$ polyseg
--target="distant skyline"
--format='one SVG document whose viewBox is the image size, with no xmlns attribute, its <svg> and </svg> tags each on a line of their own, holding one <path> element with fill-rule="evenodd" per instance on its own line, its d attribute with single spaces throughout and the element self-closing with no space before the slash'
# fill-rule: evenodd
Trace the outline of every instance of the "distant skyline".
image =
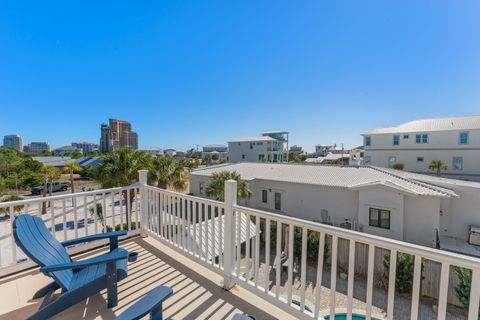
<svg viewBox="0 0 480 320">
<path fill-rule="evenodd" d="M 290 130 L 290 145 L 298 144 L 311 152 L 315 144 L 344 143 L 347 148 L 362 144 L 360 133 L 374 128 L 397 125 L 415 119 L 480 114 L 480 1 L 381 1 L 285 1 L 267 1 L 225 1 L 203 2 L 160 1 L 124 2 L 4 1 L 0 6 L 0 135 L 20 134 L 26 144 L 35 141 L 48 141 L 54 149 L 78 141 L 99 142 L 101 123 L 113 118 L 130 121 L 134 131 L 138 132 L 140 149 L 171 148 L 183 150 L 207 144 L 223 144 L 236 137 L 258 135 L 265 130 Z"/>
</svg>

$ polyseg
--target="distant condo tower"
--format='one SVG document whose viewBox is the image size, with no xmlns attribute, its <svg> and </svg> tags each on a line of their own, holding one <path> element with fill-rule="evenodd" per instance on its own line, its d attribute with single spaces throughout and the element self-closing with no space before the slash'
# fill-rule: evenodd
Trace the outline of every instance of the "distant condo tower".
<svg viewBox="0 0 480 320">
<path fill-rule="evenodd" d="M 133 150 L 138 150 L 138 134 L 132 131 L 131 127 L 131 123 L 121 120 L 113 119 L 109 119 L 109 125 L 105 124 L 106 123 L 101 124 L 100 151 L 103 152 L 111 152 L 116 149 L 121 148 L 127 148 Z"/>
<path fill-rule="evenodd" d="M 23 151 L 23 139 L 21 136 L 17 135 L 6 135 L 5 137 L 4 135 L 3 146 L 15 148 L 21 152 Z"/>
</svg>

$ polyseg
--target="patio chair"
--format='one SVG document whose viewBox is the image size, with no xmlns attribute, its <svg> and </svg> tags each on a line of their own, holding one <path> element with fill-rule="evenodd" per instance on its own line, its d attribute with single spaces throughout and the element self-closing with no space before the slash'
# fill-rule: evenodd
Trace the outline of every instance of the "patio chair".
<svg viewBox="0 0 480 320">
<path fill-rule="evenodd" d="M 41 218 L 26 214 L 21 214 L 15 218 L 13 225 L 13 235 L 16 243 L 30 259 L 40 266 L 40 271 L 49 277 L 53 278 L 53 282 L 41 289 L 34 295 L 33 299 L 45 297 L 40 306 L 39 310 L 28 319 L 32 320 L 41 319 L 47 319 L 106 288 L 108 292 L 108 308 L 114 307 L 118 304 L 117 287 L 117 282 L 127 277 L 127 260 L 130 252 L 118 247 L 118 236 L 127 235 L 127 230 L 93 235 L 62 242 L 57 241 L 47 228 Z M 108 238 L 110 242 L 110 252 L 93 258 L 77 261 L 73 261 L 67 253 L 66 247 L 73 245 L 94 241 Z M 54 292 L 61 287 L 61 294 L 56 300 L 50 301 Z"/>
</svg>

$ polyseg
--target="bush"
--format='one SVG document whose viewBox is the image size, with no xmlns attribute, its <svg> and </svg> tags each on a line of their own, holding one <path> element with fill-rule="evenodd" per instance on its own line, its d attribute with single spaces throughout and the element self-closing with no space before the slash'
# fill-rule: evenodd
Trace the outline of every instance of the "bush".
<svg viewBox="0 0 480 320">
<path fill-rule="evenodd" d="M 395 285 L 397 291 L 401 293 L 411 293 L 413 286 L 414 257 L 415 256 L 404 253 L 399 252 L 397 256 L 396 276 L 396 280 Z M 384 278 L 388 278 L 388 276 L 390 265 L 390 252 L 384 255 L 383 263 L 385 270 Z M 386 280 L 385 283 L 389 283 Z"/>
<path fill-rule="evenodd" d="M 396 163 L 394 164 L 393 164 L 392 168 L 396 170 L 404 170 L 405 165 L 402 163 Z"/>
<path fill-rule="evenodd" d="M 1 200 L 0 202 L 8 202 L 22 200 L 24 199 L 20 197 L 15 195 L 13 195 Z M 13 207 L 13 211 L 15 212 L 19 212 L 24 209 L 24 205 L 18 205 Z M 0 208 L 0 213 L 5 213 L 3 214 L 9 215 L 10 213 L 10 208 L 8 207 L 4 208 Z"/>
<path fill-rule="evenodd" d="M 472 275 L 472 271 L 469 269 L 454 266 L 453 269 L 458 278 L 460 282 L 455 289 L 458 298 L 461 303 L 465 308 L 469 308 L 470 295 Z"/>
<path fill-rule="evenodd" d="M 126 230 L 128 230 L 128 226 L 127 223 L 122 223 L 124 224 L 117 224 L 115 227 L 115 231 Z M 140 227 L 140 222 L 131 222 L 131 230 L 135 230 Z M 106 229 L 107 232 L 112 232 L 113 230 L 111 226 L 107 226 Z"/>
</svg>

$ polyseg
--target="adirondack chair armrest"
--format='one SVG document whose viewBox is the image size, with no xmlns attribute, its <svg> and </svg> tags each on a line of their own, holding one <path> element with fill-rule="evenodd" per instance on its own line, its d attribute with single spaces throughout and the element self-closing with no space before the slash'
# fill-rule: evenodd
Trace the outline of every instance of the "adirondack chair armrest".
<svg viewBox="0 0 480 320">
<path fill-rule="evenodd" d="M 139 319 L 144 317 L 145 315 L 150 314 L 150 319 L 164 319 L 162 315 L 163 312 L 162 307 L 162 303 L 169 297 L 173 294 L 173 290 L 169 287 L 163 286 L 159 286 L 148 293 L 142 298 L 131 306 L 115 319 L 120 320 L 124 320 Z"/>
<path fill-rule="evenodd" d="M 89 242 L 106 239 L 110 239 L 110 251 L 112 251 L 117 248 L 118 248 L 118 237 L 127 235 L 128 231 L 126 230 L 119 230 L 121 231 L 110 232 L 91 235 L 62 242 L 62 246 L 66 247 L 82 243 Z"/>
<path fill-rule="evenodd" d="M 69 263 L 52 265 L 41 267 L 40 270 L 43 273 L 53 272 L 62 270 L 73 269 L 81 269 L 89 266 L 101 264 L 105 264 L 111 262 L 128 258 L 128 251 L 121 249 L 109 253 L 98 256 L 88 259 L 77 261 L 73 261 Z"/>
</svg>

